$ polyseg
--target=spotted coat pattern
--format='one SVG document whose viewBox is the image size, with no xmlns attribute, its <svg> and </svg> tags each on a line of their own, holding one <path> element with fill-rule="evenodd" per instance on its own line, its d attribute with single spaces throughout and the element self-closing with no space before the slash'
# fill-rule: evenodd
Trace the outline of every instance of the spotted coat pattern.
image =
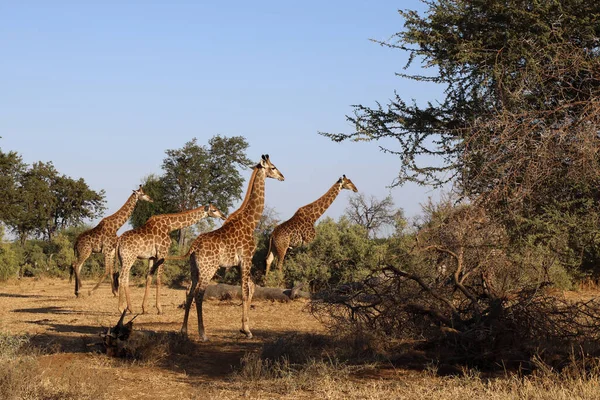
<svg viewBox="0 0 600 400">
<path fill-rule="evenodd" d="M 108 276 L 112 276 L 116 245 L 118 239 L 117 232 L 127 221 L 133 212 L 138 200 L 142 200 L 152 202 L 151 198 L 144 193 L 140 184 L 139 189 L 135 190 L 122 207 L 115 213 L 101 220 L 96 227 L 82 233 L 77 237 L 74 247 L 76 259 L 72 266 L 72 271 L 75 275 L 75 295 L 79 296 L 81 285 L 80 272 L 84 263 L 92 253 L 102 253 L 104 257 L 105 271 L 96 285 L 89 293 L 92 294 L 104 280 Z M 116 288 L 111 280 L 112 291 L 116 296 Z"/>
<path fill-rule="evenodd" d="M 181 332 L 187 336 L 187 325 L 191 304 L 195 299 L 198 318 L 198 331 L 202 341 L 207 339 L 203 324 L 202 305 L 205 290 L 218 268 L 236 266 L 240 267 L 242 291 L 242 331 L 248 338 L 253 337 L 249 327 L 248 313 L 254 289 L 254 285 L 250 277 L 251 262 L 256 246 L 254 239 L 254 232 L 264 209 L 264 190 L 266 178 L 273 178 L 283 181 L 284 177 L 270 161 L 268 155 L 263 155 L 259 164 L 254 167 L 248 188 L 248 192 L 242 206 L 229 217 L 219 229 L 200 235 L 192 244 L 188 252 L 189 257 L 192 283 L 186 299 L 184 319 Z"/>
<path fill-rule="evenodd" d="M 277 269 L 282 270 L 283 262 L 288 249 L 308 244 L 313 241 L 316 235 L 314 225 L 318 218 L 326 211 L 336 198 L 343 188 L 357 192 L 355 185 L 344 175 L 322 196 L 315 201 L 298 209 L 296 213 L 288 220 L 277 226 L 272 233 L 270 237 L 269 248 L 266 261 L 266 274 L 268 274 L 273 260 L 277 257 Z"/>
<path fill-rule="evenodd" d="M 147 299 L 153 276 L 156 275 L 156 307 L 159 314 L 163 313 L 160 301 L 161 277 L 164 259 L 168 254 L 171 243 L 170 232 L 190 226 L 207 217 L 215 217 L 225 219 L 224 215 L 213 204 L 178 213 L 151 216 L 144 225 L 135 229 L 127 231 L 118 239 L 117 253 L 121 266 L 118 289 L 119 297 L 119 312 L 123 312 L 125 308 L 123 304 L 125 299 L 128 311 L 133 312 L 129 291 L 129 272 L 136 259 L 148 259 L 149 263 L 146 284 L 142 306 L 142 313 L 146 312 Z"/>
</svg>

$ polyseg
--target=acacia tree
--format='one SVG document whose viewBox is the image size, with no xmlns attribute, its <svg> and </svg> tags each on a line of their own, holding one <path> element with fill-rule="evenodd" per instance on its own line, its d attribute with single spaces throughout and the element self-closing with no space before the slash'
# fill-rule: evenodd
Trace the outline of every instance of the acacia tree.
<svg viewBox="0 0 600 400">
<path fill-rule="evenodd" d="M 379 102 L 375 108 L 360 104 L 354 106 L 354 115 L 346 117 L 355 127 L 355 132 L 338 134 L 322 133 L 335 141 L 392 139 L 398 142 L 398 148 L 382 148 L 387 152 L 400 156 L 401 164 L 396 185 L 409 181 L 425 184 L 441 185 L 456 178 L 465 178 L 464 172 L 478 169 L 479 164 L 492 161 L 484 153 L 478 165 L 468 153 L 475 139 L 470 134 L 473 126 L 483 121 L 494 121 L 503 110 L 521 110 L 524 106 L 534 110 L 552 110 L 562 106 L 565 113 L 572 108 L 565 101 L 577 102 L 580 106 L 595 97 L 597 86 L 591 73 L 598 64 L 600 27 L 597 17 L 600 13 L 600 3 L 577 0 L 534 2 L 527 0 L 437 0 L 425 3 L 430 7 L 424 15 L 412 10 L 398 11 L 404 19 L 404 30 L 393 35 L 389 42 L 376 41 L 381 45 L 407 52 L 410 58 L 405 69 L 418 60 L 429 75 L 397 74 L 402 78 L 442 85 L 446 97 L 422 106 L 403 98 L 398 94 L 384 107 Z M 560 120 L 565 115 L 548 113 L 547 120 Z M 443 164 L 429 162 L 431 158 L 420 158 L 421 154 L 433 156 Z M 493 139 L 497 133 L 491 129 L 483 139 Z M 557 92 L 564 94 L 548 103 L 544 102 Z M 562 62 L 553 69 L 553 65 L 559 55 L 564 57 Z M 568 112 L 574 116 L 582 113 L 582 107 Z M 564 68 L 574 58 L 578 60 L 572 68 Z M 574 57 L 570 52 L 576 50 Z"/>
<path fill-rule="evenodd" d="M 346 207 L 345 214 L 351 221 L 365 228 L 367 237 L 375 238 L 378 232 L 385 226 L 394 226 L 397 220 L 402 217 L 402 211 L 394 209 L 394 204 L 392 196 L 388 195 L 384 200 L 379 200 L 374 196 L 365 197 L 361 192 L 350 197 L 348 206 Z"/>
<path fill-rule="evenodd" d="M 394 139 L 399 146 L 383 150 L 400 157 L 400 170 L 395 185 L 410 181 L 438 186 L 452 181 L 463 196 L 479 202 L 512 229 L 510 235 L 518 241 L 535 234 L 540 239 L 564 232 L 560 215 L 580 215 L 580 223 L 574 221 L 565 239 L 570 254 L 581 254 L 579 263 L 597 264 L 600 254 L 594 231 L 582 229 L 600 223 L 597 200 L 600 196 L 600 155 L 599 149 L 600 112 L 600 3 L 577 0 L 538 2 L 527 0 L 436 0 L 426 3 L 429 7 L 425 14 L 409 10 L 399 12 L 405 21 L 403 30 L 381 45 L 407 52 L 409 56 L 408 66 L 417 61 L 428 71 L 420 75 L 397 74 L 403 78 L 443 85 L 444 98 L 421 105 L 397 95 L 386 105 L 354 105 L 354 115 L 346 117 L 355 127 L 355 132 L 325 135 L 336 141 Z M 590 219 L 597 223 L 582 224 Z"/>
</svg>

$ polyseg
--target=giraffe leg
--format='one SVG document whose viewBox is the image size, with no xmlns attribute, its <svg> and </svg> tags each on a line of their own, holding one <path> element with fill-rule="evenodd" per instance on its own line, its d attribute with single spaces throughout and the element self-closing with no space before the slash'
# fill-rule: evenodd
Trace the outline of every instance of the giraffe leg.
<svg viewBox="0 0 600 400">
<path fill-rule="evenodd" d="M 117 284 L 118 284 L 114 278 L 115 274 L 114 275 L 114 270 L 116 259 L 117 252 L 117 248 L 116 246 L 110 254 L 107 267 L 109 280 L 110 280 L 112 294 L 115 298 L 118 294 L 117 289 Z"/>
<path fill-rule="evenodd" d="M 148 298 L 152 280 L 154 272 L 154 258 L 153 260 L 152 258 L 148 260 L 148 270 L 146 278 L 146 282 L 143 300 L 142 303 L 142 314 L 146 313 L 147 300 Z"/>
<path fill-rule="evenodd" d="M 283 265 L 284 259 L 288 249 L 286 246 L 285 248 L 279 249 L 278 250 L 278 254 L 279 254 L 277 262 L 277 268 L 279 271 L 283 271 Z"/>
<path fill-rule="evenodd" d="M 81 274 L 81 269 L 85 261 L 88 259 L 92 252 L 91 246 L 85 246 L 82 248 L 77 250 L 78 255 L 77 259 L 73 264 L 72 268 L 75 275 L 75 295 L 79 298 L 79 293 L 82 285 L 81 280 L 80 272 Z"/>
<path fill-rule="evenodd" d="M 196 303 L 197 316 L 198 322 L 198 333 L 201 340 L 205 342 L 208 338 L 205 332 L 203 321 L 203 311 L 202 307 L 204 294 L 209 282 L 202 281 L 198 286 L 196 286 L 194 295 Z"/>
<path fill-rule="evenodd" d="M 188 292 L 186 297 L 185 310 L 183 322 L 181 330 L 181 335 L 187 336 L 187 329 L 189 313 L 192 301 L 194 300 L 194 297 L 199 278 L 199 273 L 194 254 L 190 258 L 191 285 Z"/>
<path fill-rule="evenodd" d="M 135 257 L 124 257 L 119 253 L 119 257 L 121 260 L 121 272 L 119 276 L 119 285 L 118 292 L 119 296 L 118 307 L 120 314 L 127 308 L 133 314 L 133 309 L 131 305 L 128 282 L 129 276 L 129 272 L 135 260 Z M 123 304 L 126 303 L 127 307 Z"/>
<path fill-rule="evenodd" d="M 115 250 L 113 249 L 108 251 L 103 254 L 104 256 L 105 271 L 95 286 L 87 294 L 91 296 L 98 288 L 106 278 L 107 276 L 111 278 L 111 290 L 112 288 L 112 273 L 115 256 Z M 114 295 L 114 290 L 113 293 Z"/>
<path fill-rule="evenodd" d="M 162 307 L 160 302 L 161 286 L 161 279 L 163 268 L 164 258 L 156 261 L 154 267 L 156 270 L 156 306 L 158 314 L 162 314 Z"/>
<path fill-rule="evenodd" d="M 252 334 L 249 328 L 249 313 L 250 305 L 254 291 L 254 284 L 251 279 L 250 275 L 251 259 L 244 259 L 240 265 L 240 269 L 242 280 L 242 326 L 241 332 L 245 334 L 247 338 L 252 338 Z"/>
</svg>

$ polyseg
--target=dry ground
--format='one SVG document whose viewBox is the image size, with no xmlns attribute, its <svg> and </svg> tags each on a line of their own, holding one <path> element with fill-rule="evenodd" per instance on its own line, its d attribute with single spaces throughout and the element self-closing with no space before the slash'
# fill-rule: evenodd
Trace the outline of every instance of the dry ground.
<svg viewBox="0 0 600 400">
<path fill-rule="evenodd" d="M 239 332 L 241 325 L 241 307 L 239 301 L 228 302 L 206 301 L 204 305 L 205 324 L 210 340 L 205 343 L 198 342 L 195 309 L 190 313 L 189 330 L 193 343 L 188 354 L 173 355 L 153 366 L 111 360 L 97 352 L 101 347 L 92 345 L 100 340 L 98 334 L 116 323 L 119 317 L 116 298 L 112 296 L 109 285 L 103 285 L 91 296 L 74 298 L 72 285 L 65 280 L 51 279 L 25 279 L 0 285 L 0 330 L 13 334 L 33 335 L 32 342 L 50 353 L 41 356 L 41 364 L 48 367 L 45 372 L 49 377 L 70 374 L 81 378 L 101 381 L 103 386 L 117 394 L 116 398 L 186 398 L 196 393 L 199 386 L 211 382 L 222 382 L 228 378 L 245 353 L 258 350 L 264 340 L 288 332 L 318 332 L 323 330 L 319 323 L 303 310 L 305 302 L 300 301 L 283 304 L 268 302 L 254 302 L 250 316 L 251 327 L 256 339 L 246 339 Z M 153 308 L 151 314 L 139 315 L 135 321 L 135 329 L 179 332 L 184 310 L 178 307 L 183 301 L 186 291 L 163 288 L 161 299 L 164 313 L 159 316 Z M 143 288 L 132 286 L 132 304 L 140 311 Z M 84 282 L 84 293 L 93 286 L 93 281 Z M 151 301 L 155 301 L 153 290 Z"/>
<path fill-rule="evenodd" d="M 434 366 L 429 372 L 399 369 L 354 369 L 342 366 L 332 367 L 317 363 L 293 376 L 259 379 L 239 379 L 234 372 L 245 355 L 259 350 L 264 341 L 292 332 L 324 332 L 324 328 L 304 310 L 305 302 L 299 301 L 288 303 L 254 302 L 250 322 L 255 338 L 248 340 L 238 333 L 241 323 L 241 308 L 238 301 L 230 302 L 209 301 L 205 303 L 205 322 L 210 341 L 202 344 L 197 337 L 195 312 L 191 312 L 190 327 L 191 343 L 181 350 L 152 363 L 112 359 L 99 352 L 99 347 L 92 345 L 99 341 L 98 333 L 115 324 L 119 316 L 116 299 L 111 295 L 109 285 L 103 285 L 92 297 L 74 298 L 72 286 L 67 281 L 55 279 L 25 280 L 0 284 L 0 333 L 33 335 L 32 342 L 43 351 L 35 357 L 39 379 L 49 384 L 66 385 L 88 392 L 85 397 L 71 394 L 71 398 L 152 399 L 275 398 L 304 399 L 321 398 L 424 399 L 428 398 L 451 399 L 467 397 L 471 399 L 585 399 L 600 398 L 600 387 L 598 379 L 565 378 L 548 375 L 539 379 L 507 377 L 485 379 L 470 371 L 459 377 L 441 377 L 434 374 Z M 184 291 L 164 288 L 162 297 L 164 315 L 138 315 L 134 328 L 175 333 L 179 330 L 183 312 L 179 307 L 184 297 Z M 139 309 L 144 288 L 132 286 L 133 304 Z M 94 283 L 85 281 L 84 292 Z M 59 399 L 66 390 L 52 397 Z"/>
</svg>

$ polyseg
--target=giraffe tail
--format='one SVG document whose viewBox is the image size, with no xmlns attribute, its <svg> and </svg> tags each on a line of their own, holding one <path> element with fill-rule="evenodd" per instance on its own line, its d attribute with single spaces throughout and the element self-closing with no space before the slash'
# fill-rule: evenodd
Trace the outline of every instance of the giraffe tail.
<svg viewBox="0 0 600 400">
<path fill-rule="evenodd" d="M 113 282 L 113 286 L 114 290 L 118 293 L 119 287 L 119 280 L 121 264 L 119 255 L 119 251 L 120 237 L 119 237 L 116 244 L 115 248 L 114 263 L 114 267 L 113 269 L 114 271 L 111 278 Z"/>
<path fill-rule="evenodd" d="M 273 244 L 273 236 L 271 235 L 269 239 L 269 247 L 267 252 L 267 256 L 265 261 L 266 265 L 265 274 L 267 275 L 269 272 L 271 264 L 273 261 L 274 257 L 274 253 L 272 252 Z"/>
<path fill-rule="evenodd" d="M 78 242 L 75 242 L 73 248 L 73 253 L 75 261 L 72 262 L 70 266 L 69 281 L 69 283 L 71 283 L 75 271 L 74 266 L 75 263 L 78 258 L 77 243 Z"/>
<path fill-rule="evenodd" d="M 184 260 L 188 258 L 189 258 L 190 255 L 189 252 L 184 255 L 176 256 L 167 256 L 157 261 L 163 260 L 161 261 L 176 260 Z"/>
</svg>

